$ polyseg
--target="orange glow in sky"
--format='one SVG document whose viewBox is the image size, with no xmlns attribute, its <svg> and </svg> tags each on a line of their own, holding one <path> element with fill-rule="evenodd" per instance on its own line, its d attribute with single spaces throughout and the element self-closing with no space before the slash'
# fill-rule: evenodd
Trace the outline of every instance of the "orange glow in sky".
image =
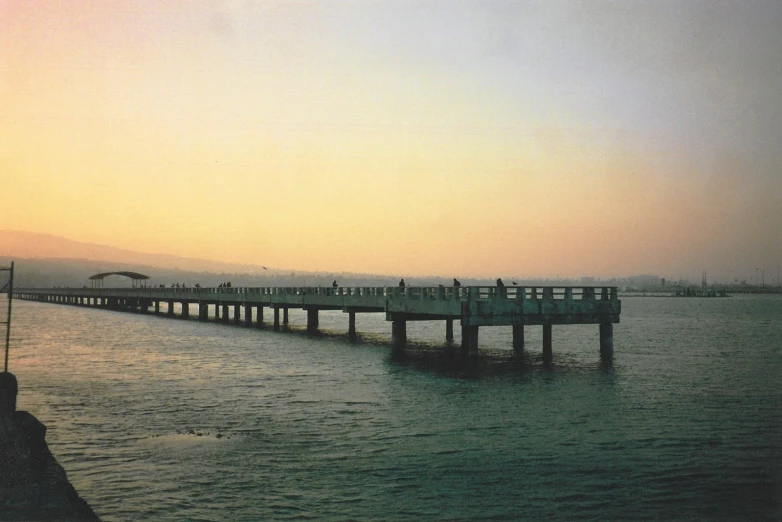
<svg viewBox="0 0 782 522">
<path fill-rule="evenodd" d="M 780 263 L 782 211 L 782 88 L 781 6 L 704 1 L 638 4 L 622 11 L 604 2 L 493 3 L 489 2 L 292 2 L 0 1 L 0 228 L 39 232 L 129 249 L 293 269 L 421 275 L 617 276 L 644 273 L 686 277 L 706 269 L 727 277 Z"/>
</svg>

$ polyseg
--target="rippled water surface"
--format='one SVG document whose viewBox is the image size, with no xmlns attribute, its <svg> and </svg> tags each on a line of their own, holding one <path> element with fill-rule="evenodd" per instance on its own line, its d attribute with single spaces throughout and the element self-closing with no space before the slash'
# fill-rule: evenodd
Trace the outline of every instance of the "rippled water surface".
<svg viewBox="0 0 782 522">
<path fill-rule="evenodd" d="M 346 339 L 347 316 L 339 312 L 321 312 L 322 336 L 309 338 L 298 325 L 306 324 L 304 313 L 291 311 L 292 332 L 277 333 L 255 329 L 16 300 L 10 369 L 20 378 L 19 408 L 30 411 L 49 427 L 48 443 L 75 486 L 103 520 L 436 519 L 459 520 L 498 519 L 669 519 L 782 520 L 782 299 L 778 296 L 736 296 L 725 299 L 624 298 L 621 324 L 615 326 L 615 357 L 611 366 L 598 362 L 598 325 L 554 327 L 554 363 L 546 366 L 541 357 L 541 328 L 526 328 L 527 352 L 522 362 L 511 357 L 509 328 L 481 328 L 481 358 L 474 370 L 453 365 L 444 354 L 444 326 L 441 322 L 408 324 L 408 336 L 414 343 L 405 360 L 391 358 L 389 325 L 381 314 L 357 315 L 358 343 Z"/>
</svg>

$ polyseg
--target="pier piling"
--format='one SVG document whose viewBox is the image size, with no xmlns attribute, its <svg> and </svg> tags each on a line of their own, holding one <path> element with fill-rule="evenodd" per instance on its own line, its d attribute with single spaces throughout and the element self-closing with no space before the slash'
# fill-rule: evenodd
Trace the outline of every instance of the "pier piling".
<svg viewBox="0 0 782 522">
<path fill-rule="evenodd" d="M 314 333 L 318 330 L 319 324 L 318 309 L 314 308 L 307 308 L 307 329 L 308 333 Z"/>
<path fill-rule="evenodd" d="M 349 327 L 348 332 L 349 338 L 354 339 L 356 338 L 356 313 L 352 311 L 348 312 L 349 316 Z"/>
<path fill-rule="evenodd" d="M 399 349 L 403 349 L 406 345 L 407 341 L 406 328 L 406 320 L 392 320 L 392 343 L 395 348 Z"/>
<path fill-rule="evenodd" d="M 548 324 L 543 324 L 543 356 L 544 360 L 549 361 L 553 360 L 552 339 L 552 325 Z"/>
<path fill-rule="evenodd" d="M 513 346 L 514 354 L 518 356 L 523 356 L 524 352 L 525 339 L 524 326 L 522 325 L 513 325 L 512 329 L 513 339 Z"/>
<path fill-rule="evenodd" d="M 613 355 L 613 323 L 601 323 L 599 327 L 600 335 L 600 355 L 602 359 L 610 359 Z"/>
</svg>

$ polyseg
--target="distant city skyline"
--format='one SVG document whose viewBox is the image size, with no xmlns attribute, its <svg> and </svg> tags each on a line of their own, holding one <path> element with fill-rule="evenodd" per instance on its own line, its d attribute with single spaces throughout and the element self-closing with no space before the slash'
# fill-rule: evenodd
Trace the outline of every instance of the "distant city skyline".
<svg viewBox="0 0 782 522">
<path fill-rule="evenodd" d="M 622 276 L 647 273 L 699 282 L 704 269 L 714 280 L 776 283 L 782 255 L 782 153 L 777 145 L 782 132 L 782 3 L 772 1 L 606 2 L 545 1 L 535 2 L 281 2 L 74 2 L 0 0 L 0 173 L 0 226 L 136 251 L 300 270 L 484 276 L 519 274 L 541 277 Z"/>
</svg>

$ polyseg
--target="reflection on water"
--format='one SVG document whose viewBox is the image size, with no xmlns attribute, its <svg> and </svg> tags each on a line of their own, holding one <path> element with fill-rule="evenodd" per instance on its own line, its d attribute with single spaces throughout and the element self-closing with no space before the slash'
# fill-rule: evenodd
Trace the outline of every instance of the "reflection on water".
<svg viewBox="0 0 782 522">
<path fill-rule="evenodd" d="M 49 426 L 49 444 L 78 490 L 104 520 L 247 520 L 309 518 L 421 520 L 639 518 L 780 519 L 782 404 L 781 300 L 769 295 L 717 300 L 625 298 L 622 324 L 615 327 L 615 357 L 612 364 L 599 361 L 597 325 L 554 328 L 554 361 L 542 361 L 540 328 L 526 328 L 526 352 L 522 358 L 512 356 L 510 328 L 481 328 L 481 356 L 474 368 L 446 355 L 444 323 L 409 323 L 410 349 L 402 359 L 391 356 L 389 327 L 382 314 L 357 315 L 358 341 L 348 340 L 346 314 L 320 313 L 321 336 L 306 336 L 304 313 L 291 310 L 289 333 L 27 302 L 16 302 L 11 368 L 20 379 L 20 408 L 29 410 Z"/>
</svg>

